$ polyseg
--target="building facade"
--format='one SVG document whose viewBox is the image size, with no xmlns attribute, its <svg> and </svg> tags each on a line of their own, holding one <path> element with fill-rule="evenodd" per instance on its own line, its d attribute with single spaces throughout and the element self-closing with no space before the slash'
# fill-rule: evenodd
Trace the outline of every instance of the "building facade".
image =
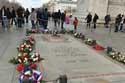
<svg viewBox="0 0 125 83">
<path fill-rule="evenodd" d="M 61 12 L 67 11 L 70 12 L 74 12 L 76 10 L 77 6 L 77 2 L 72 0 L 50 0 L 50 2 L 48 4 L 48 10 L 51 12 L 58 12 L 56 11 L 61 10 Z"/>
<path fill-rule="evenodd" d="M 13 7 L 17 8 L 21 5 L 15 1 L 17 0 L 0 0 L 0 8 L 2 8 L 4 6 L 10 8 L 13 6 Z"/>
<path fill-rule="evenodd" d="M 90 11 L 93 15 L 96 13 L 98 14 L 100 18 L 105 18 L 103 17 L 107 14 L 109 14 L 113 17 L 116 17 L 119 13 L 124 14 L 125 14 L 125 0 L 78 0 L 77 4 L 78 6 L 77 5 L 77 10 L 75 14 L 76 15 L 81 17 L 85 17 Z"/>
</svg>

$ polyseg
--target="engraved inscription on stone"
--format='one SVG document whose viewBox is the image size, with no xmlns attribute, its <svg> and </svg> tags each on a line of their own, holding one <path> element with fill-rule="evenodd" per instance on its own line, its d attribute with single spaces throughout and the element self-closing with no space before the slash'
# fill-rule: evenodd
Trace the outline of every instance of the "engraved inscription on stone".
<svg viewBox="0 0 125 83">
<path fill-rule="evenodd" d="M 85 54 L 82 52 L 81 52 L 79 48 L 68 47 L 64 46 L 65 47 L 58 47 L 53 50 L 55 52 L 56 56 L 71 56 L 75 57 L 76 56 L 87 56 L 87 54 Z"/>
</svg>

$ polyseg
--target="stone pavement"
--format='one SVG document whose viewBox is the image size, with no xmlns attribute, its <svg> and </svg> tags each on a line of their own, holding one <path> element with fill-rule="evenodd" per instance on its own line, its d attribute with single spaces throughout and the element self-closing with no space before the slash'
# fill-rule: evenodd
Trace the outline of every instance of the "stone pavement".
<svg viewBox="0 0 125 83">
<path fill-rule="evenodd" d="M 45 61 L 43 62 L 42 63 L 44 70 L 44 75 L 46 78 L 46 80 L 54 80 L 60 75 L 65 74 L 68 76 L 69 80 L 70 83 L 77 81 L 77 83 L 94 83 L 93 81 L 95 80 L 95 83 L 99 80 L 103 82 L 98 82 L 99 83 L 106 83 L 115 81 L 119 81 L 124 80 L 125 76 L 125 69 L 118 65 L 107 59 L 103 56 L 81 42 L 77 40 L 71 36 L 67 35 L 61 35 L 61 40 L 63 41 L 57 41 L 57 39 L 55 39 L 56 42 L 55 43 L 53 37 L 50 38 L 50 37 L 46 35 L 35 35 L 37 42 L 36 48 L 39 53 L 45 58 Z M 47 37 L 50 41 L 48 41 L 43 37 Z M 64 41 L 65 39 L 65 43 Z"/>
<path fill-rule="evenodd" d="M 68 35 L 66 35 L 65 34 L 64 39 L 68 39 L 67 42 L 53 42 L 51 38 L 45 38 L 50 40 L 48 41 L 46 41 L 43 35 L 40 36 L 36 36 L 38 37 L 37 48 L 42 55 L 45 59 L 46 60 L 42 63 L 45 71 L 44 70 L 44 75 L 45 75 L 47 80 L 52 80 L 56 79 L 59 75 L 63 74 L 67 74 L 70 80 L 69 81 L 70 83 L 74 82 L 75 83 L 98 83 L 125 83 L 124 76 L 125 78 L 124 71 L 125 73 L 124 66 L 125 65 L 120 66 L 122 65 L 118 63 L 116 63 L 109 58 L 93 50 L 82 43 L 82 42 L 75 39 Z M 125 37 L 124 33 L 119 32 L 119 33 L 110 32 L 108 31 L 110 30 L 103 27 L 96 28 L 98 29 L 92 33 L 90 29 L 86 29 L 84 24 L 80 24 L 79 27 L 78 32 L 81 32 L 88 36 L 88 37 L 96 39 L 102 45 L 107 46 L 111 46 L 124 53 L 124 41 L 125 41 L 124 37 Z M 54 28 L 51 26 L 49 26 L 50 29 Z"/>
<path fill-rule="evenodd" d="M 99 26 L 97 26 L 97 29 L 95 31 L 91 32 L 91 30 L 86 28 L 86 26 L 83 22 L 83 24 L 79 24 L 78 31 L 78 32 L 82 32 L 83 33 L 89 37 L 95 39 L 104 46 L 107 46 L 105 47 L 110 46 L 111 46 L 121 52 L 125 53 L 125 48 L 124 44 L 125 40 L 125 33 L 120 32 L 116 33 L 114 33 L 114 28 L 116 27 L 112 26 L 111 29 L 111 33 L 109 28 L 104 28 L 104 26 L 103 25 Z"/>
<path fill-rule="evenodd" d="M 0 83 L 17 83 L 17 79 L 19 78 L 15 78 L 16 73 L 15 68 L 15 66 L 9 63 L 9 60 L 15 56 L 17 55 L 16 47 L 17 47 L 23 37 L 24 37 L 25 33 L 25 29 L 20 29 L 12 28 L 8 30 L 7 30 L 0 28 Z"/>
<path fill-rule="evenodd" d="M 69 83 L 109 83 L 107 82 L 114 83 L 125 83 L 125 79 L 124 81 L 125 75 L 125 69 L 123 65 L 117 64 L 110 59 L 106 57 L 103 54 L 103 56 L 97 52 L 92 50 L 91 48 L 85 45 L 81 41 L 77 40 L 72 37 L 68 35 L 61 36 L 62 38 L 56 40 L 50 36 L 42 35 L 36 35 L 36 39 L 38 40 L 37 45 L 37 51 L 40 52 L 41 56 L 45 58 L 45 61 L 40 64 L 43 65 L 44 72 L 44 76 L 45 76 L 47 80 L 53 80 L 57 78 L 60 74 L 68 74 L 69 79 L 70 77 Z M 15 66 L 7 62 L 12 58 L 12 57 L 17 55 L 17 53 L 16 48 L 24 36 L 25 34 L 25 29 L 17 29 L 12 27 L 10 30 L 4 30 L 0 28 L 0 74 L 1 78 L 0 79 L 0 83 L 18 83 L 18 74 L 15 70 Z M 124 41 L 125 41 L 124 37 L 125 37 L 124 33 L 115 33 L 113 32 L 109 33 L 109 30 L 105 28 L 101 27 L 97 28 L 97 30 L 93 32 L 92 33 L 90 29 L 85 29 L 85 25 L 81 24 L 80 23 L 78 31 L 83 33 L 89 37 L 98 40 L 98 42 L 105 46 L 112 46 L 118 50 L 124 53 L 125 52 Z M 50 22 L 49 27 L 49 28 L 53 28 L 53 24 L 51 23 Z"/>
</svg>

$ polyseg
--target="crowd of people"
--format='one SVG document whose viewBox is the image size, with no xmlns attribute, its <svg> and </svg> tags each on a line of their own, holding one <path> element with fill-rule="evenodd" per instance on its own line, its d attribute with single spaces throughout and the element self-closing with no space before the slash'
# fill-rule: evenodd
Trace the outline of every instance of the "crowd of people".
<svg viewBox="0 0 125 83">
<path fill-rule="evenodd" d="M 47 9 L 42 9 L 42 10 L 40 13 L 38 9 L 32 8 L 31 11 L 31 13 L 27 7 L 26 11 L 24 8 L 20 7 L 16 9 L 14 7 L 10 8 L 6 8 L 4 5 L 0 10 L 0 20 L 2 24 L 2 27 L 5 28 L 9 28 L 11 24 L 12 26 L 14 23 L 17 27 L 22 28 L 25 23 L 29 23 L 29 19 L 31 21 L 32 27 L 33 28 L 35 28 L 36 22 L 41 24 L 42 23 L 45 29 L 47 26 L 48 16 Z"/>
<path fill-rule="evenodd" d="M 53 23 L 54 21 L 54 26 L 57 30 L 58 28 L 59 27 L 60 27 L 62 31 L 63 30 L 68 27 L 72 27 L 75 31 L 77 30 L 78 22 L 78 21 L 77 17 L 72 18 L 72 15 L 67 15 L 67 12 L 66 11 L 62 12 L 59 10 L 56 12 L 54 12 L 50 13 L 47 8 L 36 8 L 38 9 L 33 8 L 31 9 L 31 13 L 27 7 L 26 11 L 24 8 L 20 7 L 15 9 L 14 7 L 10 8 L 6 8 L 4 5 L 0 10 L 0 21 L 1 23 L 3 28 L 9 28 L 11 24 L 12 26 L 14 23 L 17 27 L 21 28 L 26 22 L 26 24 L 29 23 L 29 19 L 31 21 L 32 27 L 32 28 L 36 28 L 38 24 L 39 25 L 41 25 L 39 26 L 45 29 L 47 29 L 48 24 L 48 20 L 49 21 L 51 17 L 52 19 Z M 120 14 L 115 18 L 115 28 L 114 32 L 123 31 L 125 24 L 125 16 Z M 89 13 L 85 19 L 87 23 L 87 27 L 90 28 L 91 28 L 91 24 L 93 24 L 92 28 L 95 29 L 97 28 L 97 21 L 99 20 L 99 16 L 95 13 L 95 14 L 93 17 L 91 13 Z M 112 19 L 111 20 L 111 16 L 109 14 L 104 17 L 105 24 L 104 22 L 104 26 L 107 28 L 111 27 L 110 26 L 110 23 Z M 68 26 L 71 25 L 73 26 Z"/>
<path fill-rule="evenodd" d="M 9 25 L 13 25 L 14 22 L 16 26 L 17 24 L 18 27 L 22 27 L 22 25 L 24 22 L 24 18 L 25 18 L 24 14 L 26 13 L 22 7 L 17 8 L 19 9 L 14 9 L 14 7 L 10 8 L 6 8 L 4 5 L 0 10 L 0 20 L 2 24 L 3 29 L 4 28 L 8 27 L 7 28 L 11 26 Z M 29 12 L 29 11 L 28 10 L 28 12 Z"/>
<path fill-rule="evenodd" d="M 73 28 L 74 30 L 77 30 L 77 26 L 78 26 L 78 20 L 77 17 L 74 17 L 74 19 L 72 19 L 72 15 L 67 15 L 66 11 L 65 11 L 61 13 L 61 11 L 59 9 L 58 12 L 54 12 L 52 13 L 52 17 L 54 22 L 54 25 L 56 29 L 58 27 L 61 25 L 61 28 L 62 30 L 70 28 L 70 27 Z M 73 26 L 69 26 L 69 25 L 73 25 Z M 58 25 L 58 26 L 57 26 Z M 74 26 L 74 27 L 73 27 Z"/>
<path fill-rule="evenodd" d="M 24 24 L 30 23 L 29 22 L 30 19 L 32 26 L 32 28 L 36 28 L 38 24 L 39 25 L 41 25 L 39 26 L 45 29 L 47 29 L 48 23 L 48 22 L 50 19 L 51 17 L 54 23 L 54 27 L 56 28 L 60 26 L 60 27 L 63 31 L 64 28 L 64 25 L 65 23 L 68 24 L 70 23 L 65 21 L 67 21 L 66 17 L 67 18 L 72 16 L 67 15 L 65 11 L 63 12 L 62 13 L 59 9 L 58 12 L 54 12 L 52 13 L 48 12 L 47 8 L 36 8 L 38 9 L 33 8 L 31 9 L 31 13 L 30 11 L 27 7 L 26 11 L 24 8 L 20 7 L 15 9 L 14 7 L 10 8 L 6 8 L 4 5 L 0 10 L 0 22 L 2 23 L 2 27 L 5 28 L 9 28 L 11 24 L 12 25 L 15 24 L 18 28 L 22 28 Z M 72 26 L 73 24 L 74 26 L 75 31 L 77 29 L 78 21 L 76 16 L 74 19 L 74 22 L 72 22 Z"/>
<path fill-rule="evenodd" d="M 116 32 L 123 31 L 123 30 L 125 26 L 125 16 L 121 14 L 118 14 L 115 19 L 115 23 L 113 24 L 115 24 L 115 28 L 114 32 Z M 99 18 L 99 17 L 95 12 L 95 14 L 93 17 L 91 13 L 89 13 L 86 18 L 87 19 L 85 19 L 87 23 L 87 27 L 89 27 L 90 29 L 92 23 L 93 25 L 92 29 L 93 28 L 96 29 L 96 25 Z M 111 28 L 110 24 L 111 26 L 111 21 L 112 21 L 111 17 L 108 13 L 104 18 L 105 23 L 104 24 L 105 27 L 108 28 L 110 27 Z"/>
<path fill-rule="evenodd" d="M 123 27 L 125 27 L 125 19 L 124 15 L 119 14 L 116 18 L 115 21 L 115 32 L 122 31 L 124 31 Z"/>
</svg>

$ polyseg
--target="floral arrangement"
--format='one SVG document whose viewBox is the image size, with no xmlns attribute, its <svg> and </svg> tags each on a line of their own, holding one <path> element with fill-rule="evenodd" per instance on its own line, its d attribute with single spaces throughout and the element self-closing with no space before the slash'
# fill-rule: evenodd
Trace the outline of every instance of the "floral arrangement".
<svg viewBox="0 0 125 83">
<path fill-rule="evenodd" d="M 40 54 L 35 52 L 36 53 L 27 54 L 29 53 L 19 53 L 17 57 L 12 57 L 14 58 L 10 60 L 10 63 L 16 64 L 25 63 L 23 64 L 30 62 L 28 61 L 33 62 L 38 62 L 42 60 L 44 60 L 44 59 L 40 57 Z"/>
<path fill-rule="evenodd" d="M 85 39 L 85 35 L 84 35 L 81 33 L 75 33 L 74 36 L 75 38 L 79 38 L 83 40 Z"/>
<path fill-rule="evenodd" d="M 21 83 L 25 81 L 26 80 L 27 80 L 34 83 L 42 83 L 44 82 L 42 78 L 43 78 L 43 77 L 41 72 L 37 70 L 37 64 L 34 63 L 41 61 L 41 60 L 45 60 L 44 59 L 40 57 L 40 54 L 36 52 L 31 52 L 34 50 L 35 46 L 35 41 L 34 37 L 30 36 L 27 36 L 27 37 L 23 39 L 22 43 L 19 45 L 17 49 L 19 53 L 18 54 L 17 56 L 12 58 L 10 61 L 10 63 L 17 64 L 16 70 L 20 73 L 19 82 Z M 40 76 L 38 77 L 34 76 L 36 75 Z M 33 71 L 31 72 L 29 74 L 29 71 Z"/>
<path fill-rule="evenodd" d="M 93 49 L 100 51 L 104 51 L 106 49 L 104 47 L 98 44 L 97 44 L 93 46 L 92 45 Z"/>
<path fill-rule="evenodd" d="M 33 63 L 28 63 L 30 64 L 18 64 L 16 68 L 16 69 L 20 74 L 19 78 L 19 82 L 22 83 L 26 81 L 26 83 L 28 82 L 29 83 L 42 83 L 46 82 L 43 80 L 43 76 L 41 72 L 37 70 L 37 65 Z"/>
<path fill-rule="evenodd" d="M 111 57 L 113 59 L 117 61 L 125 64 L 125 55 L 121 54 L 122 53 L 115 50 L 111 47 L 109 47 L 105 48 L 97 43 L 96 40 L 94 40 L 90 38 L 86 38 L 85 35 L 84 35 L 81 33 L 75 33 L 73 36 L 76 38 L 82 39 L 84 42 L 86 44 L 90 46 L 92 46 L 93 49 L 100 51 L 100 50 L 105 51 L 103 50 L 107 49 L 107 55 Z"/>
<path fill-rule="evenodd" d="M 85 38 L 84 43 L 88 45 L 93 46 L 97 44 L 96 40 L 94 40 L 90 38 Z"/>
<path fill-rule="evenodd" d="M 30 60 L 30 61 L 34 62 L 38 62 L 45 59 L 41 58 L 39 53 L 35 52 L 31 54 L 29 58 Z"/>
<path fill-rule="evenodd" d="M 35 40 L 33 36 L 26 36 L 28 37 L 24 38 L 20 45 L 17 47 L 18 52 L 19 52 L 17 56 L 12 58 L 10 61 L 10 63 L 17 64 L 16 70 L 20 73 L 19 78 L 19 82 L 22 83 L 26 80 L 33 83 L 44 83 L 42 74 L 41 72 L 37 70 L 37 66 L 36 62 L 38 62 L 45 59 L 41 58 L 39 53 L 35 52 L 33 52 L 35 47 Z M 34 29 L 33 29 L 30 31 L 27 30 L 28 34 L 31 33 L 37 33 L 38 31 Z"/>
<path fill-rule="evenodd" d="M 125 57 L 122 53 L 121 55 L 121 52 L 119 52 L 115 51 L 112 47 L 107 47 L 107 55 L 111 57 L 113 59 L 117 61 L 121 62 L 125 64 Z"/>
<path fill-rule="evenodd" d="M 33 49 L 34 51 L 35 45 L 35 40 L 33 36 L 28 36 L 22 40 L 24 41 L 18 46 L 20 47 L 17 47 L 18 52 L 19 52 L 17 56 L 18 57 L 12 57 L 14 58 L 10 60 L 10 63 L 16 64 L 23 63 L 27 63 L 29 61 L 36 62 L 38 62 L 44 59 L 42 58 L 41 58 L 39 53 L 36 52 L 32 53 Z"/>
<path fill-rule="evenodd" d="M 18 51 L 24 53 L 29 53 L 33 51 L 35 43 L 35 39 L 31 36 L 28 36 L 30 37 L 25 38 L 21 44 L 17 47 Z"/>
<path fill-rule="evenodd" d="M 18 51 L 20 52 L 24 52 L 29 53 L 33 51 L 33 46 L 32 48 L 31 44 L 25 42 L 21 44 L 20 44 L 18 48 L 17 46 Z"/>
</svg>

